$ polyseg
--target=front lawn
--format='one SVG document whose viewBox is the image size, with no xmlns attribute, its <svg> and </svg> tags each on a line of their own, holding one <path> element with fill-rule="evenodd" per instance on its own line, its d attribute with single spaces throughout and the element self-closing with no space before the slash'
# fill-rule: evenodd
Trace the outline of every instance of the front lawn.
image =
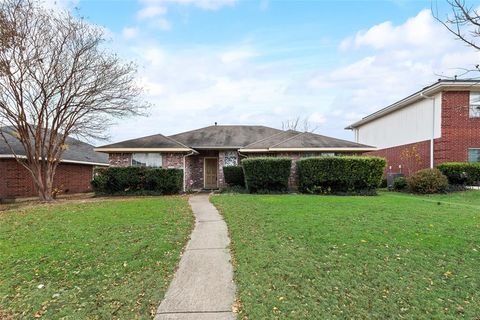
<svg viewBox="0 0 480 320">
<path fill-rule="evenodd" d="M 471 192 L 425 197 L 394 193 L 384 193 L 376 197 L 350 197 L 291 195 L 236 195 L 226 194 L 212 197 L 214 204 L 224 213 L 232 239 L 236 283 L 242 306 L 240 318 L 248 319 L 453 319 L 476 319 L 480 314 L 480 192 Z"/>
<path fill-rule="evenodd" d="M 193 223 L 193 217 L 185 197 L 160 197 L 154 198 L 106 200 L 101 201 L 71 202 L 0 212 L 0 317 L 56 319 L 67 317 L 71 319 L 150 319 L 157 308 L 169 284 L 180 257 L 180 252 L 188 239 Z"/>
</svg>

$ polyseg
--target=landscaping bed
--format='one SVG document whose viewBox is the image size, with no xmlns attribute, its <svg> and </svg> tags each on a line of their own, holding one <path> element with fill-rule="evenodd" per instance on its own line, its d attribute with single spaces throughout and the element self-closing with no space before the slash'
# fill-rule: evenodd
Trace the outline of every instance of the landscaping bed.
<svg viewBox="0 0 480 320">
<path fill-rule="evenodd" d="M 64 203 L 40 205 L 0 212 L 0 317 L 56 319 L 64 317 L 75 319 L 151 319 L 169 284 L 193 225 L 193 219 L 186 197 L 156 197 L 149 198 L 64 202 Z"/>
<path fill-rule="evenodd" d="M 238 296 L 242 305 L 239 319 L 346 319 L 387 319 L 395 318 L 418 319 L 437 319 L 476 318 L 480 313 L 480 274 L 477 269 L 480 255 L 480 191 L 471 191 L 443 195 L 421 196 L 383 192 L 377 197 L 348 197 L 293 195 L 239 195 L 225 194 L 212 197 L 212 201 L 224 214 L 230 231 Z"/>
</svg>

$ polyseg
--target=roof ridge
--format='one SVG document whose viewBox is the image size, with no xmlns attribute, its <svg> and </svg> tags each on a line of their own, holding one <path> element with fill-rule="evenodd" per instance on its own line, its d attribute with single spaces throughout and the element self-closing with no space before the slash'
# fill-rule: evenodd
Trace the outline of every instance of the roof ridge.
<svg viewBox="0 0 480 320">
<path fill-rule="evenodd" d="M 274 148 L 276 146 L 291 140 L 306 133 L 307 132 L 300 132 L 299 134 L 295 135 L 294 136 L 284 140 L 278 143 L 273 145 L 270 147 L 268 148 Z"/>
<path fill-rule="evenodd" d="M 242 148 L 246 148 L 254 144 L 256 144 L 264 141 L 276 136 L 287 133 L 289 131 L 285 131 L 281 130 L 283 131 L 276 133 L 272 135 L 261 139 L 247 145 Z"/>
</svg>

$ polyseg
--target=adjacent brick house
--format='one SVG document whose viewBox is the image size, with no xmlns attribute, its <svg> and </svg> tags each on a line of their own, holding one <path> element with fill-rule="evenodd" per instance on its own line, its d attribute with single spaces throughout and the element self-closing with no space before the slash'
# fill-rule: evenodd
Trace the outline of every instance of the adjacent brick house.
<svg viewBox="0 0 480 320">
<path fill-rule="evenodd" d="M 285 131 L 263 126 L 225 126 L 215 125 L 173 135 L 168 137 L 161 134 L 124 141 L 96 148 L 98 152 L 108 153 L 110 165 L 115 166 L 148 166 L 168 168 L 179 168 L 184 170 L 184 188 L 188 190 L 209 189 L 217 189 L 225 186 L 223 171 L 223 166 L 237 165 L 242 158 L 260 156 L 285 156 L 293 159 L 290 187 L 295 188 L 297 183 L 296 172 L 296 160 L 302 157 L 313 156 L 343 154 L 358 154 L 376 149 L 369 146 L 315 134 L 289 130 Z"/>
<path fill-rule="evenodd" d="M 378 150 L 366 154 L 385 157 L 387 161 L 387 171 L 409 174 L 421 169 L 435 166 L 443 162 L 480 162 L 480 85 L 479 81 L 441 80 L 385 108 L 368 116 L 346 128 L 355 131 L 355 142 L 377 146 Z"/>
<path fill-rule="evenodd" d="M 103 154 L 94 152 L 93 146 L 72 138 L 67 138 L 67 149 L 64 154 L 62 161 L 57 168 L 53 186 L 63 194 L 70 194 L 75 193 L 88 192 L 92 190 L 90 183 L 92 179 L 94 168 L 98 166 L 108 166 L 108 157 Z M 0 199 L 33 196 L 37 196 L 37 192 L 32 177 L 26 168 L 17 161 L 12 153 L 12 149 L 20 158 L 24 157 L 24 149 L 12 130 L 7 128 L 1 128 L 8 142 L 8 144 L 0 137 Z"/>
</svg>

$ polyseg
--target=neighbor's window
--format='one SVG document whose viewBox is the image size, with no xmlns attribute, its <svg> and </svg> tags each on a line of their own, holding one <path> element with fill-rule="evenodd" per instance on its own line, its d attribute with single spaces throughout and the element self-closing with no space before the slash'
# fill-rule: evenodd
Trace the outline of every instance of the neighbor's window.
<svg viewBox="0 0 480 320">
<path fill-rule="evenodd" d="M 162 158 L 161 154 L 157 153 L 136 153 L 132 154 L 132 166 L 143 167 L 162 167 Z"/>
<path fill-rule="evenodd" d="M 226 151 L 225 153 L 224 166 L 236 166 L 238 163 L 238 156 L 236 151 Z"/>
<path fill-rule="evenodd" d="M 469 149 L 468 152 L 468 162 L 472 162 L 470 163 L 476 162 L 480 162 L 480 148 L 475 148 L 477 149 Z"/>
<path fill-rule="evenodd" d="M 470 101 L 469 114 L 470 118 L 479 118 L 480 116 L 480 92 L 470 92 Z"/>
</svg>

